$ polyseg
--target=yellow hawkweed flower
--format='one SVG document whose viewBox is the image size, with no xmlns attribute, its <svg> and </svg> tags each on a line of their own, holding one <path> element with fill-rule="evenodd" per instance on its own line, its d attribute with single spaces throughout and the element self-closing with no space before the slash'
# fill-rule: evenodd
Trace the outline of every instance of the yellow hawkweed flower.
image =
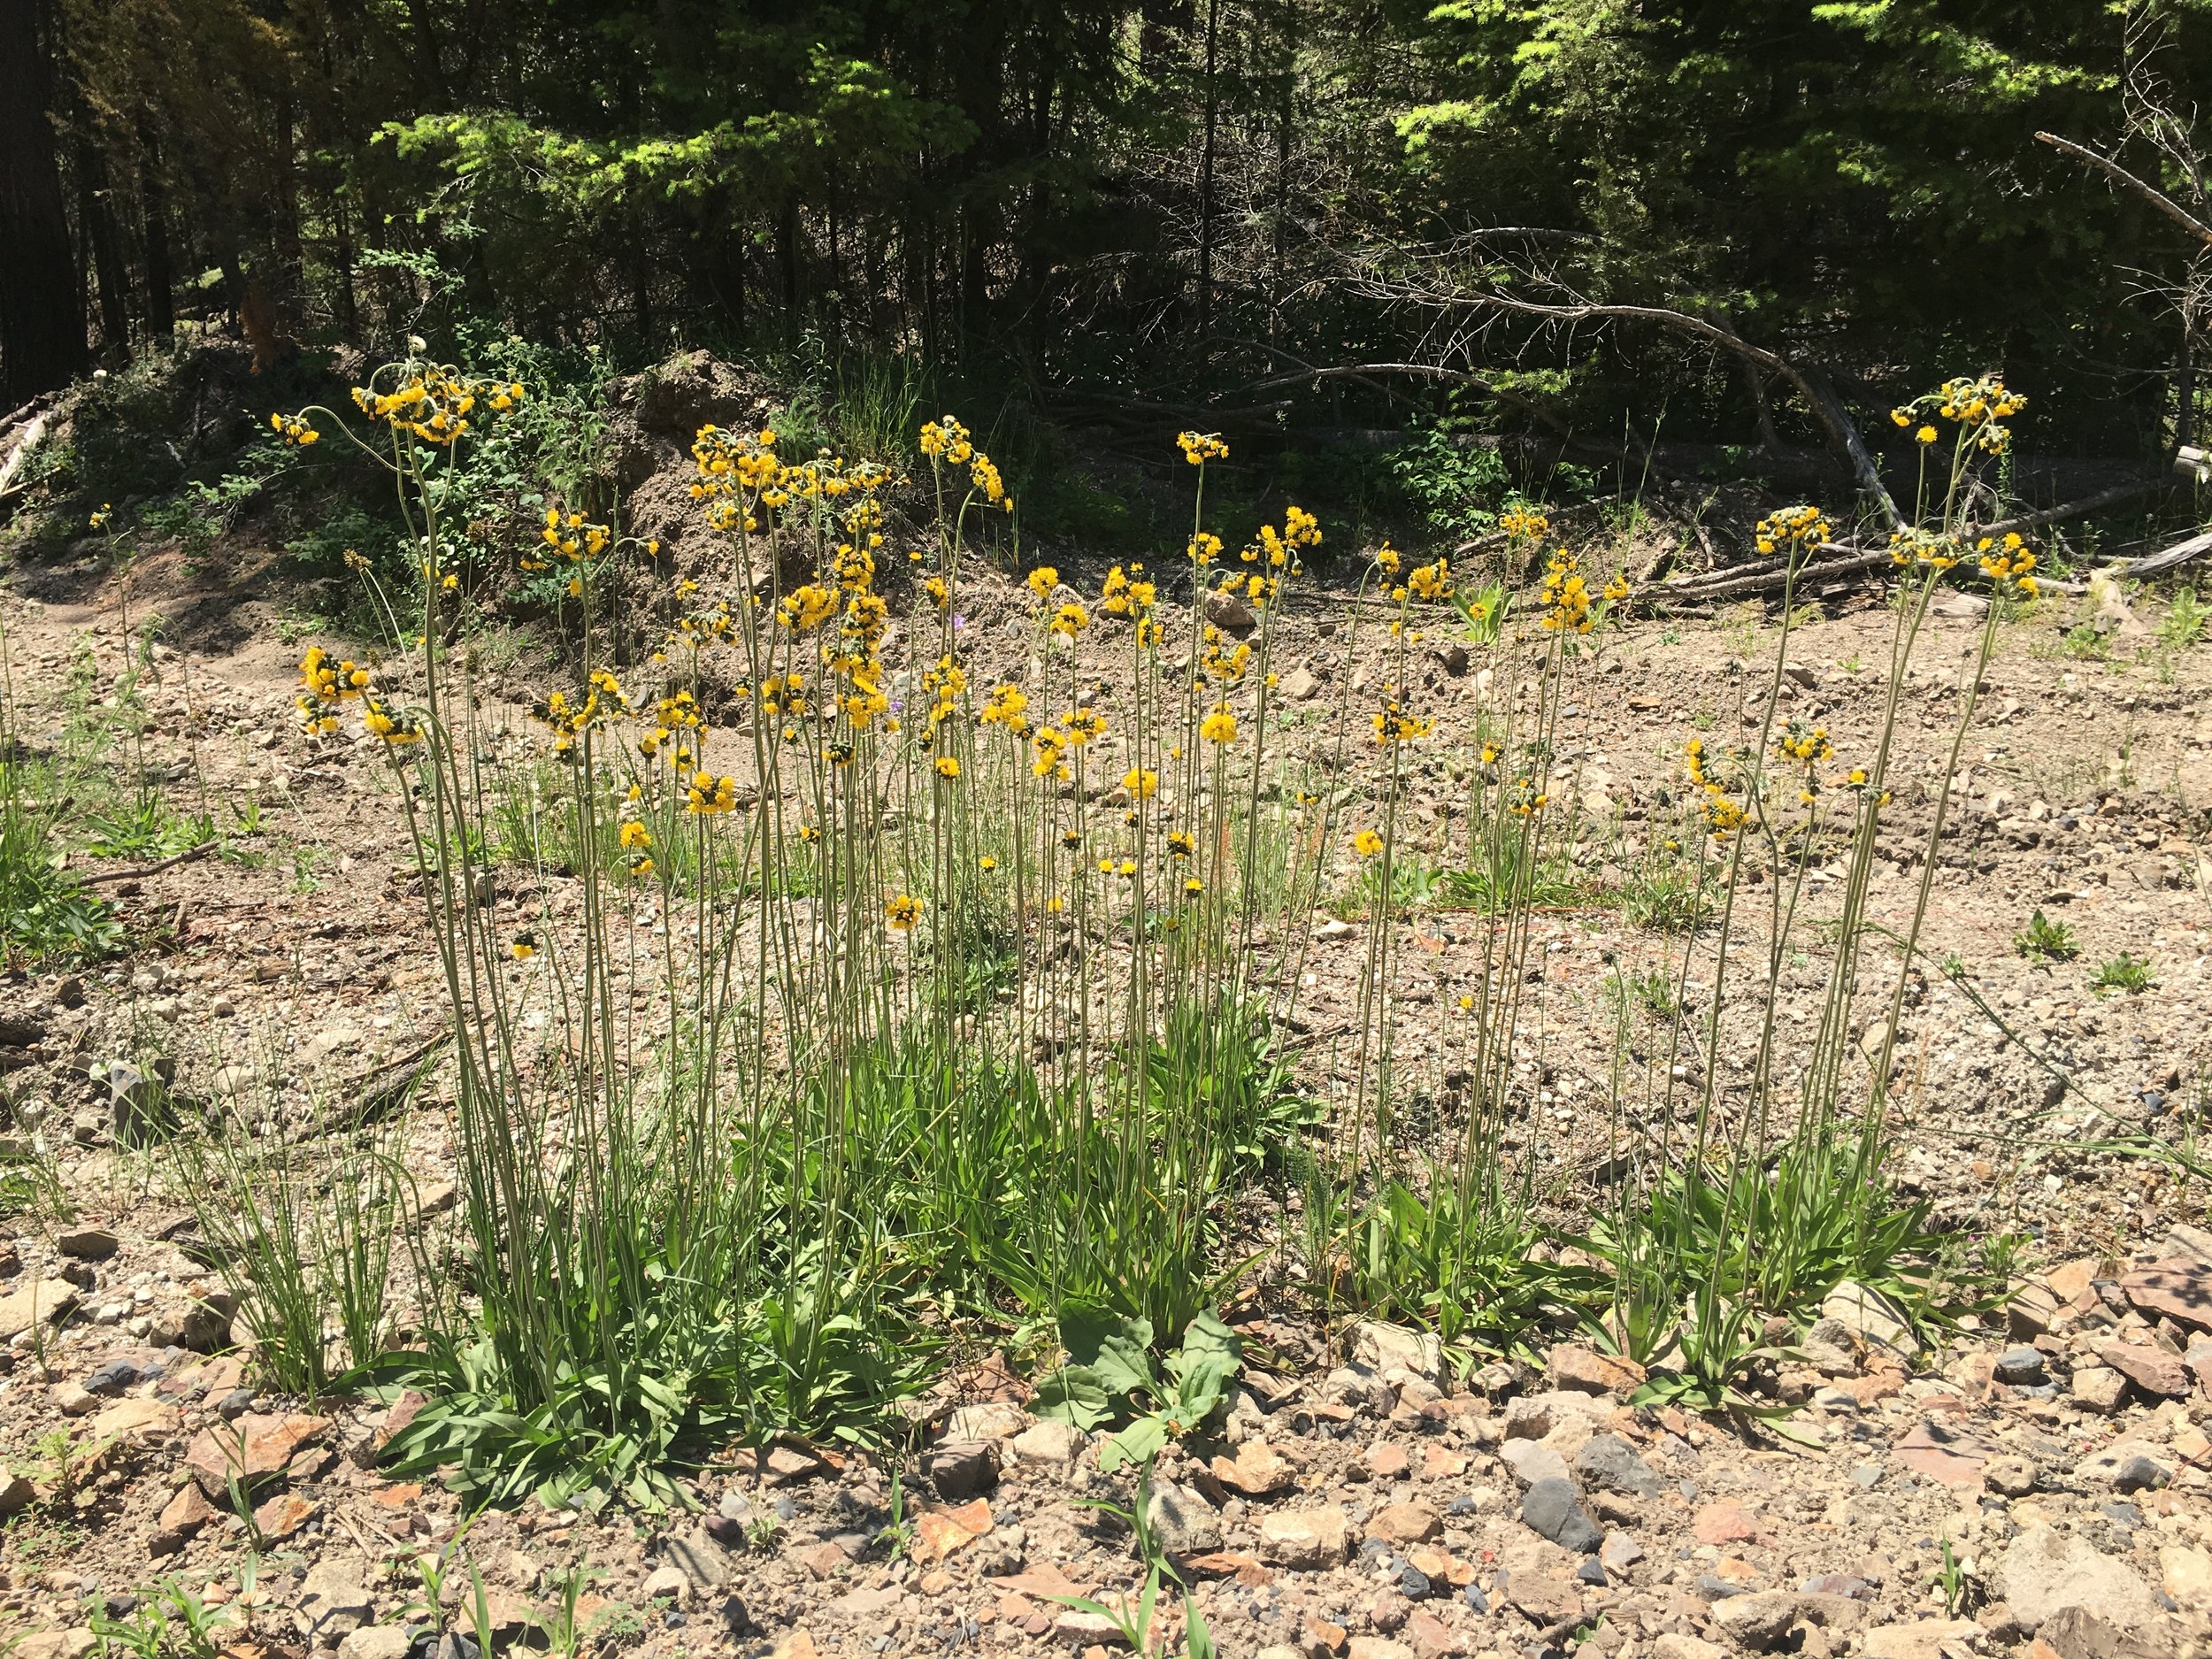
<svg viewBox="0 0 2212 1659">
<path fill-rule="evenodd" d="M 734 809 L 737 780 L 727 775 L 718 777 L 704 771 L 694 772 L 687 787 L 687 810 L 695 815 L 708 816 L 727 812 Z"/>
<path fill-rule="evenodd" d="M 1201 723 L 1200 735 L 1203 741 L 1223 745 L 1233 743 L 1238 736 L 1238 723 L 1225 704 L 1217 703 Z"/>
<path fill-rule="evenodd" d="M 960 776 L 961 769 L 959 759 L 951 756 L 941 756 L 933 761 L 933 769 L 937 775 L 948 780 L 956 780 Z"/>
<path fill-rule="evenodd" d="M 1159 787 L 1159 776 L 1156 770 L 1133 768 L 1124 774 L 1123 785 L 1133 797 L 1141 800 L 1154 798 Z"/>
<path fill-rule="evenodd" d="M 1382 835 L 1371 827 L 1357 832 L 1352 838 L 1352 846 L 1355 852 L 1363 859 L 1377 857 L 1383 850 L 1385 843 Z"/>
<path fill-rule="evenodd" d="M 910 932 L 919 921 L 922 912 L 921 902 L 911 895 L 902 894 L 890 900 L 886 906 L 886 921 L 894 931 Z"/>
<path fill-rule="evenodd" d="M 525 931 L 515 935 L 510 945 L 511 955 L 518 961 L 528 960 L 535 954 L 538 948 L 536 938 L 533 933 Z"/>
<path fill-rule="evenodd" d="M 1179 434 L 1176 441 L 1189 465 L 1202 466 L 1209 459 L 1225 458 L 1229 452 L 1227 443 L 1217 434 L 1202 434 L 1194 431 L 1185 431 Z"/>
<path fill-rule="evenodd" d="M 1025 580 L 1026 587 L 1040 599 L 1048 598 L 1058 585 L 1060 579 L 1057 568 L 1050 566 L 1040 566 L 1031 572 Z"/>
</svg>

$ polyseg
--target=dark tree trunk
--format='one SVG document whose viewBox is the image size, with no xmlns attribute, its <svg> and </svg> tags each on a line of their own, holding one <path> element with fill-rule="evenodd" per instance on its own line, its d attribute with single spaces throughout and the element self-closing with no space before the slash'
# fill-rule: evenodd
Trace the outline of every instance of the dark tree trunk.
<svg viewBox="0 0 2212 1659">
<path fill-rule="evenodd" d="M 97 295 L 102 352 L 127 354 L 129 344 L 129 282 L 111 205 L 104 158 L 94 145 L 79 136 L 74 146 L 80 221 L 89 251 Z"/>
<path fill-rule="evenodd" d="M 139 188 L 144 250 L 146 333 L 156 342 L 168 342 L 173 333 L 175 320 L 167 193 L 158 176 L 158 153 L 148 134 L 145 158 L 141 164 Z"/>
<path fill-rule="evenodd" d="M 47 45 L 42 42 L 38 0 L 0 0 L 0 404 L 11 406 L 66 381 L 86 361 L 86 341 L 52 127 L 48 118 Z"/>
<path fill-rule="evenodd" d="M 1202 342 L 1210 337 L 1213 306 L 1213 262 L 1215 227 L 1216 173 L 1218 104 L 1217 93 L 1218 20 L 1219 0 L 1207 0 L 1203 56 L 1203 131 L 1201 164 L 1197 301 L 1199 334 Z"/>
</svg>

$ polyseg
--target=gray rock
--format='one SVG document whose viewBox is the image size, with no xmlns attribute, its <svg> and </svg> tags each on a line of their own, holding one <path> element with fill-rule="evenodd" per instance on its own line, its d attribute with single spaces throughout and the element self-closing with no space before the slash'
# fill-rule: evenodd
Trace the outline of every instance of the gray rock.
<svg viewBox="0 0 2212 1659">
<path fill-rule="evenodd" d="M 2084 1539 L 2062 1532 L 2047 1522 L 2029 1529 L 2012 1542 L 2000 1563 L 1996 1578 L 2003 1598 L 2024 1627 L 2036 1628 L 2064 1608 L 2078 1607 L 2124 1631 L 2148 1622 L 2159 1609 L 2151 1588 L 2118 1560 L 2101 1553 Z"/>
<path fill-rule="evenodd" d="M 1710 1616 L 1716 1627 L 1740 1647 L 1759 1653 L 1781 1646 L 1792 1630 L 1801 1624 L 1836 1630 L 1855 1630 L 1864 1620 L 1865 1609 L 1862 1604 L 1844 1596 L 1816 1593 L 1772 1590 L 1733 1596 L 1715 1603 Z"/>
<path fill-rule="evenodd" d="M 703 1591 L 718 1589 L 731 1582 L 733 1572 L 731 1556 L 701 1528 L 689 1535 L 665 1540 L 662 1549 L 667 1563 L 679 1569 L 695 1587 Z"/>
<path fill-rule="evenodd" d="M 1522 1522 L 1541 1536 L 1574 1553 L 1583 1555 L 1594 1554 L 1603 1543 L 1603 1534 L 1579 1507 L 1578 1492 L 1570 1480 L 1553 1478 L 1537 1480 L 1525 1495 L 1521 1514 Z"/>
<path fill-rule="evenodd" d="M 1196 1490 L 1167 1479 L 1154 1484 L 1147 1508 L 1147 1520 L 1164 1548 L 1171 1555 L 1187 1556 L 1221 1548 L 1224 1534 L 1216 1511 Z"/>
<path fill-rule="evenodd" d="M 2078 1606 L 2062 1609 L 2042 1624 L 2036 1635 L 2062 1659 L 2170 1659 L 2172 1645 L 2147 1636 L 2125 1632 Z"/>
<path fill-rule="evenodd" d="M 923 1473 L 943 1500 L 950 1503 L 960 1503 L 988 1492 L 997 1485 L 999 1475 L 999 1455 L 995 1442 L 972 1440 L 948 1442 L 930 1450 L 923 1459 Z"/>
<path fill-rule="evenodd" d="M 1015 1437 L 1010 1443 L 1017 1458 L 1025 1463 L 1065 1465 L 1073 1463 L 1089 1441 L 1086 1433 L 1065 1423 L 1048 1419 L 1036 1422 Z"/>
<path fill-rule="evenodd" d="M 2116 1489 L 2124 1493 L 2156 1489 L 2166 1486 L 2170 1479 L 2170 1472 L 2149 1456 L 2139 1454 L 2127 1459 L 2114 1473 L 2113 1481 Z"/>
<path fill-rule="evenodd" d="M 2122 1440 L 2087 1455 L 2076 1465 L 2075 1477 L 2088 1485 L 2109 1485 L 2123 1492 L 2131 1492 L 2163 1486 L 2172 1479 L 2177 1468 L 2165 1449 L 2144 1441 Z"/>
<path fill-rule="evenodd" d="M 1353 1327 L 1351 1353 L 1354 1362 L 1380 1374 L 1394 1367 L 1402 1368 L 1434 1384 L 1440 1383 L 1443 1373 L 1442 1341 L 1435 1333 L 1415 1331 L 1380 1321 L 1363 1320 Z"/>
<path fill-rule="evenodd" d="M 367 1563 L 350 1556 L 333 1556 L 319 1562 L 305 1574 L 299 1595 L 299 1611 L 308 1622 L 311 1640 L 316 1646 L 331 1646 L 373 1620 L 374 1600 L 363 1581 Z"/>
<path fill-rule="evenodd" d="M 1993 1370 L 1995 1380 L 2008 1385 L 2038 1385 L 2046 1379 L 2045 1356 L 2034 1348 L 2023 1345 L 2007 1348 L 1996 1360 Z"/>
<path fill-rule="evenodd" d="M 1904 1360 L 1917 1358 L 1922 1348 L 1902 1310 L 1880 1293 L 1854 1280 L 1839 1281 L 1822 1303 L 1823 1324 L 1831 1319 L 1843 1326 L 1856 1341 L 1863 1345 L 1886 1349 Z"/>
<path fill-rule="evenodd" d="M 1573 1457 L 1572 1469 L 1586 1488 L 1600 1488 L 1639 1498 L 1655 1498 L 1666 1489 L 1666 1483 L 1624 1438 L 1609 1432 L 1594 1435 Z"/>
<path fill-rule="evenodd" d="M 337 1646 L 337 1659 L 403 1659 L 413 1645 L 408 1632 L 399 1626 L 365 1626 L 350 1632 Z"/>
<path fill-rule="evenodd" d="M 1567 1460 L 1558 1452 L 1532 1439 L 1511 1439 L 1502 1442 L 1498 1455 L 1525 1486 L 1532 1486 L 1545 1480 L 1571 1481 L 1571 1476 Z"/>
</svg>

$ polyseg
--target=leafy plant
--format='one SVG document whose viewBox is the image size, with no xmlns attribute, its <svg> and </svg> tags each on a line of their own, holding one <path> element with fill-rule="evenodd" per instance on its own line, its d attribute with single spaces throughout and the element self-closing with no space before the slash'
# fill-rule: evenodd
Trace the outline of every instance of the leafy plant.
<svg viewBox="0 0 2212 1659">
<path fill-rule="evenodd" d="M 2208 619 L 2212 618 L 2212 608 L 2200 601 L 2194 587 L 2184 587 L 2176 590 L 2158 629 L 2159 641 L 2170 649 L 2182 650 L 2203 637 Z"/>
<path fill-rule="evenodd" d="M 1440 424 L 1416 434 L 1389 451 L 1383 459 L 1402 492 L 1434 530 L 1448 534 L 1471 537 L 1489 529 L 1511 484 L 1510 475 L 1499 452 L 1469 434 Z"/>
<path fill-rule="evenodd" d="M 1228 1384 L 1240 1367 L 1241 1340 L 1213 1312 L 1202 1312 L 1186 1327 L 1180 1345 L 1155 1366 L 1150 1351 L 1153 1333 L 1149 1322 L 1079 1308 L 1064 1310 L 1058 1325 L 1069 1361 L 1043 1379 L 1033 1407 L 1038 1414 L 1087 1431 L 1113 1421 L 1121 1425 L 1100 1448 L 1100 1468 L 1108 1473 L 1125 1462 L 1146 1465 L 1168 1441 L 1198 1430 L 1225 1402 Z"/>
<path fill-rule="evenodd" d="M 2090 981 L 2091 989 L 2101 995 L 2116 991 L 2132 995 L 2147 991 L 2155 983 L 2150 961 L 2124 951 L 2100 964 Z"/>
<path fill-rule="evenodd" d="M 2079 947 L 2070 925 L 2051 922 L 2039 908 L 2032 913 L 2026 928 L 2014 935 L 2014 948 L 2018 954 L 2032 961 L 2053 962 L 2070 961 L 2079 954 Z"/>
</svg>

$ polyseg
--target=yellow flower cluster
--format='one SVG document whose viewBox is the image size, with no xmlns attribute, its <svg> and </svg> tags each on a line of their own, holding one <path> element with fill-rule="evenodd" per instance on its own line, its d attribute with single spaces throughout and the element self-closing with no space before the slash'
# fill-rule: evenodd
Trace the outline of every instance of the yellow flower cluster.
<svg viewBox="0 0 2212 1659">
<path fill-rule="evenodd" d="M 373 385 L 352 388 L 352 400 L 364 413 L 436 447 L 450 447 L 466 433 L 480 403 L 495 412 L 505 412 L 522 403 L 525 390 L 518 383 L 486 380 L 444 367 L 401 368 L 401 377 L 389 392 L 379 392 Z"/>
<path fill-rule="evenodd" d="M 1792 717 L 1777 740 L 1777 749 L 1782 756 L 1807 767 L 1831 757 L 1834 753 L 1825 727 L 1810 724 L 1800 717 Z"/>
<path fill-rule="evenodd" d="M 707 817 L 730 812 L 736 805 L 736 780 L 729 775 L 716 776 L 703 769 L 692 774 L 687 787 L 687 810 L 695 816 Z"/>
<path fill-rule="evenodd" d="M 627 868 L 633 876 L 641 877 L 651 874 L 656 865 L 651 854 L 652 838 L 647 825 L 635 819 L 624 819 L 619 827 L 619 843 L 628 855 Z"/>
<path fill-rule="evenodd" d="M 2025 546 L 2024 540 L 2018 533 L 2008 533 L 2000 543 L 1984 536 L 1977 544 L 1981 572 L 2001 588 L 2008 588 L 2022 597 L 2034 599 L 2039 591 L 2039 580 L 2032 573 L 2037 564 L 2037 556 Z"/>
<path fill-rule="evenodd" d="M 548 507 L 540 529 L 540 541 L 547 550 L 544 554 L 524 553 L 518 560 L 522 570 L 534 572 L 546 570 L 556 558 L 574 564 L 599 557 L 608 546 L 612 534 L 608 526 L 588 523 L 580 513 L 572 511 L 565 516 L 557 508 Z M 572 584 L 572 591 L 580 592 L 580 582 Z"/>
<path fill-rule="evenodd" d="M 1217 434 L 1204 434 L 1187 430 L 1179 434 L 1176 442 L 1189 465 L 1202 466 L 1210 459 L 1225 459 L 1229 453 L 1227 443 Z"/>
<path fill-rule="evenodd" d="M 320 434 L 304 420 L 294 416 L 273 413 L 270 418 L 271 426 L 287 443 L 301 447 L 311 445 L 318 442 Z"/>
<path fill-rule="evenodd" d="M 1717 839 L 1724 840 L 1741 826 L 1747 818 L 1743 808 L 1708 771 L 1703 741 L 1693 738 L 1686 746 L 1686 772 L 1690 781 L 1704 792 L 1702 809 L 1709 830 Z"/>
<path fill-rule="evenodd" d="M 1937 390 L 1892 410 L 1891 419 L 1901 429 L 1922 421 L 1914 435 L 1922 445 L 1934 443 L 1938 433 L 1924 419 L 1932 414 L 1960 426 L 1962 441 L 1992 455 L 2002 452 L 2009 442 L 2010 430 L 2001 424 L 2027 407 L 2028 396 L 2008 388 L 2000 375 L 1953 378 Z"/>
<path fill-rule="evenodd" d="M 567 754 L 585 731 L 629 711 L 627 700 L 615 674 L 604 669 L 591 672 L 583 696 L 575 699 L 561 690 L 552 691 L 532 705 L 533 717 L 553 731 L 555 753 Z"/>
<path fill-rule="evenodd" d="M 1798 551 L 1821 545 L 1832 538 L 1832 526 L 1818 508 L 1807 504 L 1777 511 L 1760 520 L 1755 529 L 1755 545 L 1761 555 Z"/>
<path fill-rule="evenodd" d="M 1506 535 L 1510 544 L 1525 545 L 1541 541 L 1550 533 L 1551 522 L 1545 513 L 1532 507 L 1523 505 L 1508 509 L 1497 520 L 1497 529 Z"/>
<path fill-rule="evenodd" d="M 303 693 L 296 703 L 309 735 L 331 735 L 338 730 L 340 704 L 348 700 L 365 695 L 373 681 L 368 669 L 350 660 L 334 660 L 319 646 L 311 646 L 299 664 Z"/>
<path fill-rule="evenodd" d="M 1148 613 L 1155 603 L 1156 594 L 1155 584 L 1142 576 L 1142 564 L 1133 564 L 1125 569 L 1120 565 L 1114 566 L 1109 572 L 1102 586 L 1100 608 L 1110 614 L 1141 618 Z"/>
<path fill-rule="evenodd" d="M 1546 612 L 1540 626 L 1548 630 L 1581 634 L 1589 632 L 1595 621 L 1590 611 L 1592 601 L 1584 577 L 1579 573 L 1576 556 L 1562 548 L 1552 554 L 1538 597 Z"/>
<path fill-rule="evenodd" d="M 1432 725 L 1427 718 L 1416 716 L 1407 711 L 1394 695 L 1371 718 L 1376 741 L 1386 746 L 1408 742 L 1426 734 Z"/>
<path fill-rule="evenodd" d="M 1363 859 L 1373 859 L 1384 850 L 1385 842 L 1382 834 L 1371 828 L 1365 828 L 1356 833 L 1352 838 L 1352 849 L 1358 856 Z"/>
<path fill-rule="evenodd" d="M 1916 526 L 1893 532 L 1889 541 L 1893 563 L 1900 566 L 1915 565 L 1937 572 L 1948 571 L 1959 564 L 1965 556 L 1963 546 L 1956 538 Z"/>
<path fill-rule="evenodd" d="M 918 442 L 922 453 L 934 464 L 969 467 L 972 484 L 990 504 L 1011 513 L 1014 501 L 1005 489 L 1000 472 L 988 456 L 975 447 L 968 429 L 949 413 L 922 426 Z"/>
</svg>

